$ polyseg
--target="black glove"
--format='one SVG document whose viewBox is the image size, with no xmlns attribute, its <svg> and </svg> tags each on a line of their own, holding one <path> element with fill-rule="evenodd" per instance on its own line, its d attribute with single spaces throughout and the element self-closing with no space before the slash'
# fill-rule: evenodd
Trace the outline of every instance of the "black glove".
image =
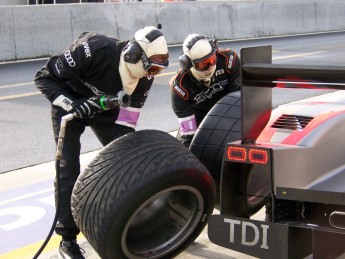
<svg viewBox="0 0 345 259">
<path fill-rule="evenodd" d="M 72 102 L 71 106 L 73 107 L 69 112 L 76 114 L 79 118 L 91 118 L 95 115 L 94 114 L 103 110 L 101 106 L 91 98 L 90 99 L 86 98 L 81 98 L 83 99 L 79 99 Z"/>
<path fill-rule="evenodd" d="M 191 143 L 194 136 L 195 135 L 185 135 L 181 136 L 181 143 L 188 148 L 189 148 Z"/>
</svg>

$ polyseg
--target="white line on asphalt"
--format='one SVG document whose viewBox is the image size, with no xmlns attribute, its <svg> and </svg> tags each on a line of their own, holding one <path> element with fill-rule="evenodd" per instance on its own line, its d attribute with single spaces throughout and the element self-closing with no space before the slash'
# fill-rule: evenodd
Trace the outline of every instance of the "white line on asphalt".
<svg viewBox="0 0 345 259">
<path fill-rule="evenodd" d="M 8 85 L 4 85 L 0 86 L 0 89 L 15 87 L 22 86 L 32 85 L 35 83 L 31 82 L 26 82 L 24 83 L 12 84 Z"/>
<path fill-rule="evenodd" d="M 46 189 L 39 191 L 24 195 L 18 197 L 3 201 L 4 202 L 0 202 L 0 206 L 3 205 L 20 200 L 24 199 L 41 194 L 54 191 L 54 188 L 49 188 L 47 189 Z"/>
<path fill-rule="evenodd" d="M 7 100 L 17 98 L 32 96 L 42 94 L 40 91 L 35 91 L 37 92 L 32 92 L 20 94 L 5 96 L 0 97 L 0 101 L 3 100 Z"/>
<path fill-rule="evenodd" d="M 289 55 L 273 58 L 273 60 L 287 59 L 291 58 L 300 57 L 312 55 L 318 54 L 322 54 L 328 52 L 326 51 L 319 51 L 315 52 L 312 52 L 299 54 Z"/>
</svg>

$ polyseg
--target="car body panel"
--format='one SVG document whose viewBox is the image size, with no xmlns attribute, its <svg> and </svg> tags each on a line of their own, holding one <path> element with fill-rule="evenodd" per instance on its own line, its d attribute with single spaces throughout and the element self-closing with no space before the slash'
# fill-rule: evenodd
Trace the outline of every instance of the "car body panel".
<svg viewBox="0 0 345 259">
<path fill-rule="evenodd" d="M 345 67 L 331 66 L 272 65 L 272 46 L 260 46 L 241 49 L 242 139 L 225 145 L 221 182 L 221 216 L 212 215 L 209 225 L 209 237 L 212 242 L 231 249 L 262 258 L 302 258 L 311 255 L 315 258 L 334 258 L 345 254 L 345 228 L 345 91 L 340 91 L 279 106 L 272 110 L 272 87 L 289 88 L 328 89 L 345 90 Z M 254 195 L 247 190 L 250 183 L 250 172 L 256 164 L 265 165 L 268 172 L 266 180 L 270 189 L 265 195 L 270 198 L 271 209 L 267 210 L 271 217 L 270 222 L 257 222 L 251 219 L 248 210 L 248 196 Z M 229 238 L 235 234 L 239 242 Z M 252 233 L 251 239 L 246 239 Z"/>
</svg>

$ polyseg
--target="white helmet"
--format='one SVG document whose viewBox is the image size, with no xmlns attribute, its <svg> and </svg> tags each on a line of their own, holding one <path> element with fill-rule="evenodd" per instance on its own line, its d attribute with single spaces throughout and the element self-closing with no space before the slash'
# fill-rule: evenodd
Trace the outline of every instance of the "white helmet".
<svg viewBox="0 0 345 259">
<path fill-rule="evenodd" d="M 148 26 L 142 29 L 141 29 L 136 32 L 131 40 L 124 50 L 124 61 L 131 64 L 136 65 L 137 66 L 129 66 L 135 70 L 140 70 L 144 69 L 146 75 L 153 76 L 157 74 L 168 67 L 169 63 L 169 59 L 168 48 L 166 40 L 161 30 L 153 26 Z"/>
<path fill-rule="evenodd" d="M 135 89 L 140 78 L 147 76 L 149 79 L 168 67 L 169 63 L 169 57 L 167 43 L 161 31 L 155 27 L 149 26 L 137 31 L 122 52 L 119 66 L 119 70 L 124 89 L 127 94 L 132 94 Z"/>
<path fill-rule="evenodd" d="M 192 74 L 197 80 L 202 81 L 208 86 L 209 86 L 212 77 L 216 69 L 216 55 L 217 47 L 214 39 L 198 34 L 190 34 L 185 38 L 183 45 L 183 50 L 184 56 L 188 57 L 189 67 Z M 182 56 L 179 60 L 184 59 Z"/>
</svg>

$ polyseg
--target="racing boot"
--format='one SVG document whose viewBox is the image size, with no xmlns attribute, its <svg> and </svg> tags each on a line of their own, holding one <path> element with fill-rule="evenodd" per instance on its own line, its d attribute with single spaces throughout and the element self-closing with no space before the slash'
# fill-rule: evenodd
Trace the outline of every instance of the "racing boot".
<svg viewBox="0 0 345 259">
<path fill-rule="evenodd" d="M 82 255 L 86 252 L 77 244 L 76 240 L 72 240 L 74 241 L 61 241 L 59 247 L 59 258 L 66 259 L 84 259 L 86 258 Z"/>
</svg>

